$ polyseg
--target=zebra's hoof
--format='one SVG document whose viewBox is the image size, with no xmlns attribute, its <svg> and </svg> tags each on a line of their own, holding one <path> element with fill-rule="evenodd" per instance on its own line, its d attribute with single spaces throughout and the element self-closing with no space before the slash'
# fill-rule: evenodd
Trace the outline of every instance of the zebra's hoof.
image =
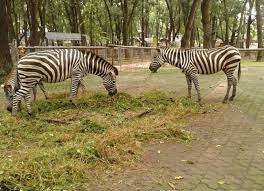
<svg viewBox="0 0 264 191">
<path fill-rule="evenodd" d="M 71 100 L 70 99 L 70 103 L 74 106 L 77 106 L 77 104 Z"/>
<path fill-rule="evenodd" d="M 221 102 L 224 104 L 228 103 L 227 102 L 227 99 L 225 99 Z"/>
<path fill-rule="evenodd" d="M 234 97 L 230 97 L 229 100 L 230 101 L 234 101 Z"/>
<path fill-rule="evenodd" d="M 11 116 L 12 115 L 14 117 L 18 116 L 17 115 L 17 113 L 16 112 L 12 112 Z"/>
</svg>

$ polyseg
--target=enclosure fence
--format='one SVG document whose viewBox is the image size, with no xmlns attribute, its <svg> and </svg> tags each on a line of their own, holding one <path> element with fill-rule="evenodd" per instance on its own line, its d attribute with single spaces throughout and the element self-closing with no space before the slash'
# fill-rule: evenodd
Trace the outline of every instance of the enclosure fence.
<svg viewBox="0 0 264 191">
<path fill-rule="evenodd" d="M 68 46 L 70 47 L 64 46 L 43 46 L 25 47 L 11 48 L 12 56 L 15 61 L 16 61 L 23 56 L 31 52 L 39 51 L 43 50 L 62 49 L 77 49 L 81 50 L 90 51 L 98 55 L 114 65 L 122 66 L 127 65 L 137 64 L 139 63 L 150 62 L 154 55 L 157 54 L 156 47 L 145 47 L 127 46 L 123 46 L 113 45 L 111 46 Z M 257 49 L 239 49 L 240 53 L 241 53 L 242 59 L 249 60 L 256 60 L 258 51 L 261 51 L 264 56 L 264 48 L 259 48 Z"/>
</svg>

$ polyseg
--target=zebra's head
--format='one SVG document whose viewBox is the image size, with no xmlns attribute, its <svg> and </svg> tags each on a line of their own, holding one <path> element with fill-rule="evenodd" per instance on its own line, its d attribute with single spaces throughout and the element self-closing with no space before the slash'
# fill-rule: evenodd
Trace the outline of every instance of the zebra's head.
<svg viewBox="0 0 264 191">
<path fill-rule="evenodd" d="M 4 89 L 2 90 L 4 90 L 7 101 L 7 110 L 10 112 L 12 112 L 13 98 L 14 92 L 14 88 L 10 85 L 4 84 L 0 86 Z"/>
<path fill-rule="evenodd" d="M 103 84 L 105 88 L 108 92 L 109 95 L 112 96 L 116 94 L 117 93 L 116 80 L 116 76 L 118 75 L 118 71 L 117 68 L 113 67 L 113 70 L 110 70 L 108 74 L 103 77 Z"/>
<path fill-rule="evenodd" d="M 163 65 L 165 61 L 162 56 L 161 51 L 161 49 L 157 49 L 158 53 L 158 55 L 154 56 L 152 61 L 149 67 L 150 71 L 154 73 L 157 72 L 158 69 Z"/>
</svg>

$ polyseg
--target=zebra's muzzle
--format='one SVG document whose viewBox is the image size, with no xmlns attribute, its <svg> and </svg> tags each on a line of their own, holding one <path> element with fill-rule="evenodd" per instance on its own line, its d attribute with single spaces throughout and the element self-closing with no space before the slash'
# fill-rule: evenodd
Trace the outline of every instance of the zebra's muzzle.
<svg viewBox="0 0 264 191">
<path fill-rule="evenodd" d="M 108 92 L 109 96 L 114 96 L 117 92 L 116 88 L 114 92 L 109 92 L 109 94 Z"/>
<path fill-rule="evenodd" d="M 12 112 L 12 106 L 8 105 L 7 107 L 7 111 Z"/>
<path fill-rule="evenodd" d="M 150 66 L 149 69 L 152 73 L 156 73 L 157 71 L 158 70 Z"/>
</svg>

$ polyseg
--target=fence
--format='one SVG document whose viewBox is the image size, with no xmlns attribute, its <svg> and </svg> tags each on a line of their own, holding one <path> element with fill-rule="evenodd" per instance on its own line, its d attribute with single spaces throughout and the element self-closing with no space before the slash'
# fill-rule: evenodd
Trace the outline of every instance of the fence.
<svg viewBox="0 0 264 191">
<path fill-rule="evenodd" d="M 154 47 L 145 47 L 123 46 L 73 46 L 69 47 L 59 46 L 49 46 L 45 47 L 41 46 L 36 46 L 34 47 L 22 47 L 18 48 L 18 53 L 21 57 L 22 56 L 30 52 L 41 51 L 41 50 L 62 49 L 76 49 L 89 51 L 93 52 L 106 60 L 114 65 L 120 65 L 118 66 L 143 62 L 150 61 L 153 56 L 155 53 L 156 48 Z"/>
<path fill-rule="evenodd" d="M 77 49 L 91 51 L 105 59 L 114 65 L 118 65 L 120 66 L 125 65 L 145 62 L 149 62 L 153 56 L 154 55 L 156 54 L 156 48 L 154 47 L 146 47 L 124 46 L 120 46 L 114 45 L 112 46 L 73 46 L 69 47 L 61 46 L 51 46 L 43 47 L 45 46 L 25 47 L 20 47 L 18 48 L 18 52 L 16 52 L 16 55 L 21 55 L 19 56 L 15 56 L 15 59 L 18 59 L 18 57 L 22 56 L 30 52 L 53 49 Z M 263 51 L 264 53 L 264 48 L 260 49 L 239 49 L 241 53 L 242 57 L 242 59 L 249 60 L 256 60 L 258 50 L 259 51 Z"/>
</svg>

